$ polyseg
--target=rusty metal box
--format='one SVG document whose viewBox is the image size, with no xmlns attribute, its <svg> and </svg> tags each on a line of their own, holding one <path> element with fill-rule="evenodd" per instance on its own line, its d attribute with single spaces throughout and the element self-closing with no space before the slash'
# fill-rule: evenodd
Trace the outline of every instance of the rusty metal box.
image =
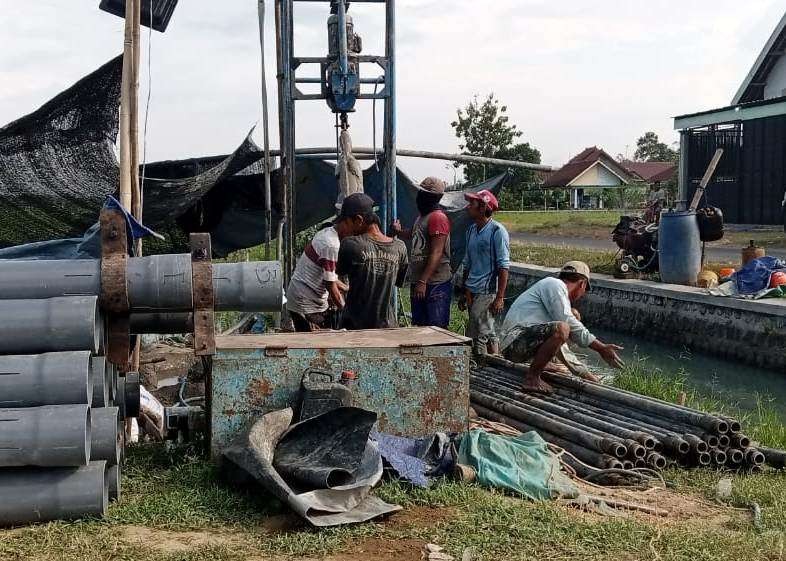
<svg viewBox="0 0 786 561">
<path fill-rule="evenodd" d="M 216 338 L 217 353 L 214 358 L 209 393 L 211 454 L 215 457 L 247 423 L 270 411 L 298 405 L 303 374 L 308 368 L 318 368 L 337 373 L 349 368 L 357 373 L 357 380 L 353 389 L 354 405 L 377 412 L 379 430 L 399 435 L 420 436 L 439 431 L 463 431 L 468 427 L 470 339 L 431 326 L 377 330 L 231 336 Z"/>
</svg>

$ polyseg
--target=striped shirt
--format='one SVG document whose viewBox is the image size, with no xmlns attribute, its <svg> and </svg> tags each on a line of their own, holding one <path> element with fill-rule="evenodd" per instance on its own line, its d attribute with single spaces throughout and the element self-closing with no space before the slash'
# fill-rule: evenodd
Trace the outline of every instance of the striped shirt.
<svg viewBox="0 0 786 561">
<path fill-rule="evenodd" d="M 298 260 L 287 290 L 287 309 L 302 315 L 323 312 L 328 309 L 328 294 L 325 283 L 337 281 L 336 266 L 340 244 L 338 233 L 332 226 L 319 231 L 307 245 L 303 253 Z"/>
<path fill-rule="evenodd" d="M 476 223 L 471 224 L 467 232 L 466 243 L 466 251 L 463 262 L 465 273 L 469 272 L 464 286 L 473 294 L 494 294 L 497 290 L 498 270 L 503 269 L 508 269 L 510 262 L 509 236 L 507 230 L 499 223 L 492 219 L 479 230 Z"/>
</svg>

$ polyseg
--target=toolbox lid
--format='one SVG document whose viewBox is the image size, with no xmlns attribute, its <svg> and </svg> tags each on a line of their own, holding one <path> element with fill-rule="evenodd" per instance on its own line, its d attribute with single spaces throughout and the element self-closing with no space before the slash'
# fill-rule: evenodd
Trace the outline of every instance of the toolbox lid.
<svg viewBox="0 0 786 561">
<path fill-rule="evenodd" d="M 398 348 L 404 346 L 428 346 L 465 345 L 470 343 L 471 339 L 437 327 L 407 327 L 401 328 L 362 330 L 322 331 L 310 333 L 283 333 L 260 335 L 235 335 L 216 337 L 216 349 L 263 349 L 268 347 L 298 349 L 341 348 Z"/>
</svg>

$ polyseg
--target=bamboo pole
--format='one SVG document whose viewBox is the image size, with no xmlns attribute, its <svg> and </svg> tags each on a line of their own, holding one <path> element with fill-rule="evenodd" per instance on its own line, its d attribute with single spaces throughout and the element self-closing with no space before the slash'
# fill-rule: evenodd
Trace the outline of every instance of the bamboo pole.
<svg viewBox="0 0 786 561">
<path fill-rule="evenodd" d="M 121 93 L 119 128 L 120 176 L 119 194 L 120 202 L 124 208 L 130 209 L 132 202 L 132 178 L 131 165 L 132 157 L 130 137 L 131 133 L 131 127 L 133 64 L 133 11 L 134 5 L 133 1 L 129 0 L 126 4 Z"/>
<path fill-rule="evenodd" d="M 142 192 L 139 177 L 139 153 L 138 130 L 139 116 L 138 101 L 140 58 L 140 35 L 141 13 L 141 0 L 127 0 L 127 3 L 132 4 L 132 51 L 133 59 L 130 103 L 130 136 L 129 140 L 131 153 L 131 205 L 130 209 L 133 215 L 137 220 L 142 221 Z M 137 256 L 142 256 L 142 239 L 135 241 L 135 252 Z"/>
</svg>

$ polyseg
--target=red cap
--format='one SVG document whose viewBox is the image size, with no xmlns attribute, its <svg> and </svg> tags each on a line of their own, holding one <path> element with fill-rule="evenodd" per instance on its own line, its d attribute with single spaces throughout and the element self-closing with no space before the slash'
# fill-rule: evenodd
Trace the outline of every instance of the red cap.
<svg viewBox="0 0 786 561">
<path fill-rule="evenodd" d="M 493 193 L 488 190 L 483 189 L 475 193 L 465 193 L 464 198 L 469 201 L 472 200 L 478 200 L 482 202 L 493 212 L 497 211 L 499 207 L 497 199 Z"/>
</svg>

